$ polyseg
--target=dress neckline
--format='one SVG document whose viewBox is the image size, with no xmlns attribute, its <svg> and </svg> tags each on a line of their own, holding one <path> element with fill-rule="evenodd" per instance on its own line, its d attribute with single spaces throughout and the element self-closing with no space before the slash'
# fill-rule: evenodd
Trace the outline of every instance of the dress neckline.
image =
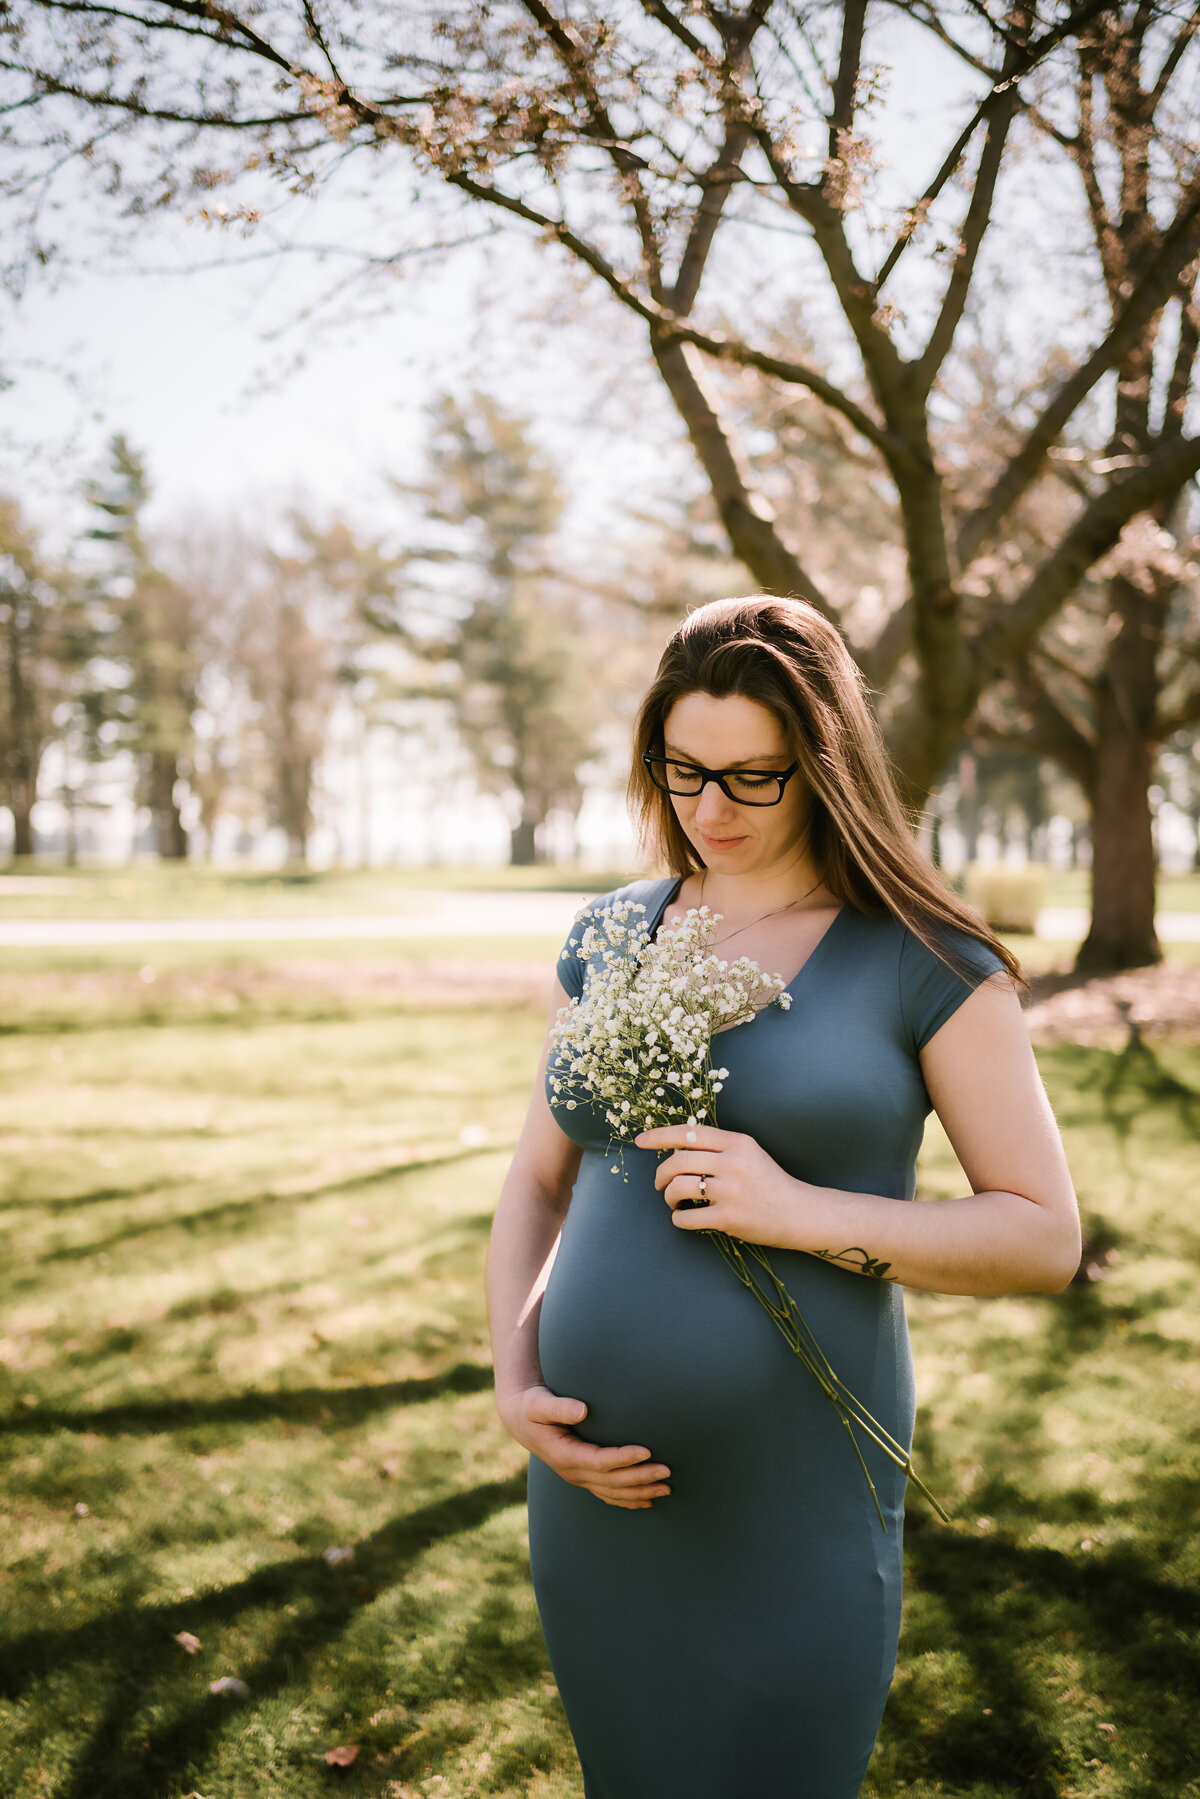
<svg viewBox="0 0 1200 1799">
<path fill-rule="evenodd" d="M 794 988 L 809 967 L 820 954 L 850 908 L 843 903 L 813 946 L 801 966 L 781 990 L 792 998 Z M 677 877 L 654 914 L 649 927 L 649 940 L 653 941 L 662 923 L 667 908 L 676 900 L 686 878 L 686 874 Z M 727 1026 L 726 1030 L 741 1028 L 737 1026 Z"/>
</svg>

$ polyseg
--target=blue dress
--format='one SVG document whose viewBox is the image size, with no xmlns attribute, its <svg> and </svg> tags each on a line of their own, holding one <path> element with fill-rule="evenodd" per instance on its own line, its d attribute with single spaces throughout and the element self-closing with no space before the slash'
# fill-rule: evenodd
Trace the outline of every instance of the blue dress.
<svg viewBox="0 0 1200 1799">
<path fill-rule="evenodd" d="M 893 1673 L 900 1620 L 904 1476 L 874 1445 L 863 1445 L 887 1523 L 886 1535 L 842 1423 L 752 1295 L 743 1289 L 708 1238 L 678 1230 L 654 1182 L 657 1154 L 625 1147 L 623 1178 L 599 1107 L 553 1113 L 584 1153 L 539 1316 L 540 1360 L 546 1386 L 589 1405 L 581 1434 L 597 1444 L 643 1444 L 670 1468 L 671 1493 L 643 1511 L 611 1507 L 531 1460 L 528 1496 L 532 1574 L 548 1650 L 591 1799 L 849 1799 L 859 1794 Z M 842 908 L 790 986 L 791 1009 L 773 1007 L 716 1039 L 728 1077 L 719 1101 L 719 1126 L 750 1134 L 789 1173 L 817 1184 L 911 1201 L 924 1122 L 931 1108 L 917 1053 L 973 989 L 894 918 Z M 774 1250 L 773 1262 L 838 1375 L 898 1442 L 911 1444 L 915 1390 L 900 1286 L 847 1271 L 796 1251 Z M 682 882 L 638 881 L 592 903 L 630 897 L 643 903 L 653 932 Z M 955 939 L 980 981 L 1002 965 L 992 953 L 961 932 Z M 558 972 L 568 995 L 580 994 L 586 973 L 569 942 Z"/>
</svg>

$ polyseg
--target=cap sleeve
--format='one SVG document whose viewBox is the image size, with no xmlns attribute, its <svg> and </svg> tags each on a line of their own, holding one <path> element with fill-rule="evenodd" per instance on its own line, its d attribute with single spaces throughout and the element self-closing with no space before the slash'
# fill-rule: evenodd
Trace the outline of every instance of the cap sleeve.
<svg viewBox="0 0 1200 1799">
<path fill-rule="evenodd" d="M 557 961 L 557 975 L 560 984 L 569 998 L 578 999 L 582 995 L 586 972 L 585 965 L 575 952 L 592 909 L 590 905 L 577 916 L 571 927 Z"/>
<path fill-rule="evenodd" d="M 577 914 L 558 958 L 556 966 L 559 982 L 570 999 L 582 998 L 588 970 L 587 965 L 576 953 L 585 928 L 597 916 L 615 902 L 634 901 L 653 922 L 660 917 L 671 894 L 678 889 L 679 882 L 677 876 L 663 879 L 641 879 L 592 898 Z"/>
<path fill-rule="evenodd" d="M 920 1052 L 955 1011 L 988 976 L 1005 968 L 1001 959 L 992 949 L 964 931 L 938 926 L 938 935 L 970 970 L 970 978 L 964 978 L 905 927 L 900 950 L 900 981 L 901 1007 L 914 1052 Z"/>
<path fill-rule="evenodd" d="M 585 927 L 616 898 L 623 896 L 625 890 L 619 889 L 595 897 L 582 906 L 571 926 L 557 962 L 557 973 L 559 982 L 570 999 L 579 999 L 582 995 L 587 977 L 587 964 L 577 956 L 577 947 L 581 940 Z"/>
</svg>

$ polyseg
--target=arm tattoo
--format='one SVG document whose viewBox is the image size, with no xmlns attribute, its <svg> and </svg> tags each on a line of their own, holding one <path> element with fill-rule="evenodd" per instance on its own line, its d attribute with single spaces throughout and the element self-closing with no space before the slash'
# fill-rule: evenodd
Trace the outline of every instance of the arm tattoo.
<svg viewBox="0 0 1200 1799">
<path fill-rule="evenodd" d="M 891 1279 L 891 1263 L 873 1258 L 866 1249 L 859 1247 L 849 1247 L 839 1252 L 820 1250 L 810 1252 L 820 1259 L 845 1266 L 863 1275 L 881 1279 Z"/>
</svg>

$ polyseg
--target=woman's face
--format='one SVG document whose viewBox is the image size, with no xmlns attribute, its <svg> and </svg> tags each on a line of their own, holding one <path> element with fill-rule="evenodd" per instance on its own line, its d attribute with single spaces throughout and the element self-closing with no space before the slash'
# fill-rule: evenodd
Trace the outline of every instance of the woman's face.
<svg viewBox="0 0 1200 1799">
<path fill-rule="evenodd" d="M 672 795 L 670 800 L 683 830 L 707 868 L 724 873 L 747 873 L 773 868 L 794 860 L 807 824 L 811 804 L 808 790 L 798 770 L 785 785 L 781 802 L 773 806 L 746 806 L 730 800 L 714 781 L 706 783 L 699 797 Z M 792 761 L 781 724 L 767 707 L 741 696 L 718 697 L 695 691 L 673 704 L 664 721 L 664 747 L 666 755 L 713 770 L 744 769 L 782 772 Z"/>
</svg>

